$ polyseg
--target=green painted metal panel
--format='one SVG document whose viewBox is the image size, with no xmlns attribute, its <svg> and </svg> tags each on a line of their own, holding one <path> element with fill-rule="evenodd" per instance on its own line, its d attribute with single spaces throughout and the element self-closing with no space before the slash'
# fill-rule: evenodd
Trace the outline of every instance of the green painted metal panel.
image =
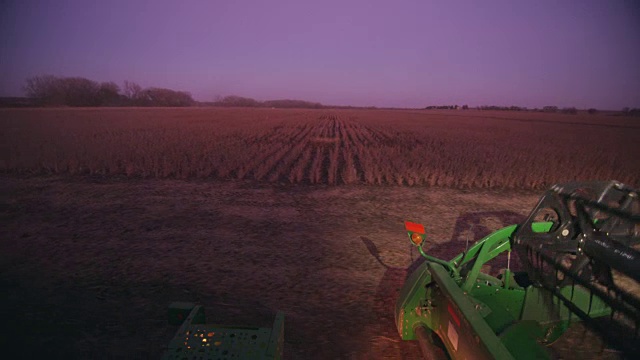
<svg viewBox="0 0 640 360">
<path fill-rule="evenodd" d="M 505 359 L 531 356 L 548 359 L 549 355 L 537 339 L 548 328 L 537 324 L 530 336 L 515 336 L 521 332 L 533 329 L 530 324 L 520 324 L 527 292 L 517 284 L 510 271 L 506 270 L 502 280 L 481 272 L 482 266 L 503 252 L 510 251 L 510 238 L 518 226 L 512 225 L 496 231 L 472 245 L 467 251 L 458 255 L 448 262 L 442 260 L 432 261 L 432 257 L 424 254 L 427 261 L 412 273 L 403 286 L 396 307 L 396 321 L 401 338 L 405 340 L 416 340 L 415 328 L 422 326 L 431 330 L 441 338 L 452 358 L 496 358 Z M 533 231 L 544 232 L 551 228 L 552 222 L 540 222 L 533 225 Z M 516 349 L 526 350 L 525 356 L 512 352 Z"/>
<path fill-rule="evenodd" d="M 477 310 L 474 304 L 470 301 L 469 297 L 449 275 L 441 265 L 430 263 L 429 270 L 444 296 L 440 299 L 441 304 L 437 304 L 443 313 L 445 307 L 449 317 L 446 323 L 441 321 L 436 331 L 443 339 L 449 353 L 453 359 L 476 358 L 499 359 L 514 359 L 511 354 Z M 458 321 L 460 326 L 455 326 Z M 455 338 L 451 339 L 453 333 Z"/>
<path fill-rule="evenodd" d="M 424 262 L 408 277 L 403 286 L 396 304 L 395 319 L 397 327 L 400 337 L 404 340 L 415 340 L 415 335 L 414 328 L 418 325 L 424 325 L 430 328 L 434 320 L 433 316 L 428 316 L 427 312 L 429 305 L 425 300 L 429 298 L 426 294 L 431 291 L 426 286 L 431 283 L 431 275 L 428 270 L 428 262 Z"/>
</svg>

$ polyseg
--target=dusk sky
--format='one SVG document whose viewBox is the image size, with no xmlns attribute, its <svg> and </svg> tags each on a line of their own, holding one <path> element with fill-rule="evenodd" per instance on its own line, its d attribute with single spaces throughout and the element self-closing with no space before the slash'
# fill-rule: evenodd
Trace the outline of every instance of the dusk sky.
<svg viewBox="0 0 640 360">
<path fill-rule="evenodd" d="M 211 101 L 217 96 L 238 95 L 259 99 L 300 99 L 336 105 L 415 107 L 443 104 L 545 106 L 614 109 L 640 106 L 640 2 L 635 0 L 469 1 L 332 1 L 273 0 L 257 1 L 228 0 L 222 1 L 27 1 L 0 1 L 0 96 L 22 96 L 25 79 L 35 75 L 79 76 L 98 81 L 134 81 L 144 87 L 155 86 L 191 92 L 196 100 Z"/>
</svg>

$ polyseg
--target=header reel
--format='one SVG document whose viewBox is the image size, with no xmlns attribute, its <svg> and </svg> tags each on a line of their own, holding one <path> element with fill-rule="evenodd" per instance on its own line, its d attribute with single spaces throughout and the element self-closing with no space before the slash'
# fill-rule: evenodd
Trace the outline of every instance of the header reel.
<svg viewBox="0 0 640 360">
<path fill-rule="evenodd" d="M 640 200 L 638 191 L 616 181 L 605 182 L 568 183 L 554 186 L 545 193 L 524 223 L 519 225 L 512 237 L 512 245 L 534 285 L 545 289 L 567 307 L 587 325 L 603 336 L 606 341 L 626 354 L 640 355 L 640 243 Z M 586 310 L 578 308 L 572 297 L 576 287 L 589 292 L 590 303 L 595 299 L 603 301 L 611 310 L 611 315 L 603 317 L 592 316 L 590 305 Z M 536 232 L 531 226 L 542 217 L 553 224 L 548 232 Z M 568 286 L 572 288 L 570 294 L 558 290 Z M 547 301 L 551 307 L 557 306 L 558 301 Z"/>
</svg>

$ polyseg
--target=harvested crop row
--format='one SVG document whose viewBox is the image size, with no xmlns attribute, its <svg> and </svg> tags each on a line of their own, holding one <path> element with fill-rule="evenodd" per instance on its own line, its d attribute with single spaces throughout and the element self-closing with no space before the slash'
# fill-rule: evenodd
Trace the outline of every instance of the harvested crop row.
<svg viewBox="0 0 640 360">
<path fill-rule="evenodd" d="M 493 115 L 489 112 L 441 112 L 361 110 L 187 109 L 36 109 L 0 111 L 0 124 L 3 128 L 0 171 L 7 173 L 123 175 L 128 177 L 245 179 L 261 181 L 339 185 L 361 183 L 377 185 L 440 186 L 464 188 L 544 188 L 555 182 L 597 179 L 615 179 L 632 184 L 640 183 L 640 125 L 632 118 L 601 116 L 580 116 L 541 114 L 505 114 Z"/>
</svg>

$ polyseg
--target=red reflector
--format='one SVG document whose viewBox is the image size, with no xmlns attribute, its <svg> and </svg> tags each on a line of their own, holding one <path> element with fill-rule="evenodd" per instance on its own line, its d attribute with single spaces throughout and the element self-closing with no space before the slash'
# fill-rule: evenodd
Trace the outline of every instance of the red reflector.
<svg viewBox="0 0 640 360">
<path fill-rule="evenodd" d="M 425 229 L 423 225 L 421 224 L 405 221 L 405 229 L 408 231 L 414 232 L 422 234 L 425 234 Z"/>
<path fill-rule="evenodd" d="M 451 304 L 452 303 L 449 303 L 447 308 L 449 313 L 451 316 L 452 320 L 456 323 L 459 328 L 460 326 L 460 320 L 455 310 Z"/>
</svg>

